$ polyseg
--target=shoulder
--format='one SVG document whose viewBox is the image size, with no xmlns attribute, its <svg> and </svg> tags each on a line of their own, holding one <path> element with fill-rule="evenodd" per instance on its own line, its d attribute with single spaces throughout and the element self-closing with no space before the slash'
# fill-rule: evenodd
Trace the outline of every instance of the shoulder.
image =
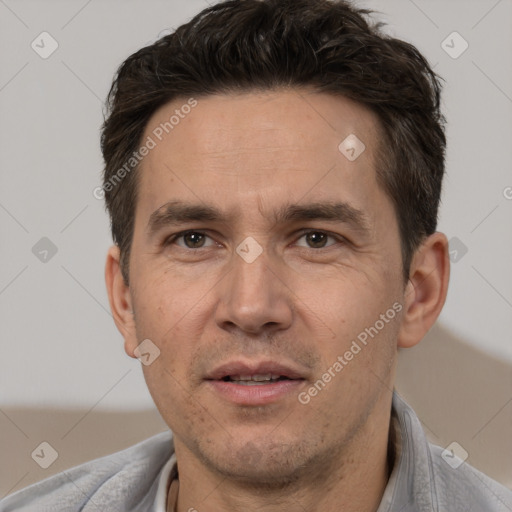
<svg viewBox="0 0 512 512">
<path fill-rule="evenodd" d="M 449 457 L 454 463 L 448 464 L 445 450 L 438 446 L 429 444 L 430 458 L 434 482 L 435 494 L 437 498 L 439 510 L 449 510 L 469 512 L 478 512 L 482 511 L 491 512 L 512 512 L 512 491 L 479 471 L 465 462 Z"/>
<path fill-rule="evenodd" d="M 454 453 L 428 442 L 420 421 L 412 408 L 395 392 L 393 398 L 391 431 L 395 451 L 398 455 L 379 512 L 390 512 L 395 510 L 420 512 L 512 512 L 512 491 L 456 457 Z"/>
<path fill-rule="evenodd" d="M 107 510 L 112 511 L 149 510 L 156 493 L 158 475 L 174 451 L 171 431 L 166 431 L 119 452 L 79 465 L 19 491 L 0 501 L 0 512 L 23 512 L 78 511 Z"/>
</svg>

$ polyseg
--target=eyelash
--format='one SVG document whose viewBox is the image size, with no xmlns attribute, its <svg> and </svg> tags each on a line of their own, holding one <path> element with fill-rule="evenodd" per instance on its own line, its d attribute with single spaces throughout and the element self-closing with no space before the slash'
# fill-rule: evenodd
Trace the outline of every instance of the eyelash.
<svg viewBox="0 0 512 512">
<path fill-rule="evenodd" d="M 307 229 L 299 232 L 300 236 L 297 240 L 303 237 L 313 233 L 318 234 L 323 234 L 330 238 L 334 238 L 337 242 L 342 244 L 347 242 L 347 240 L 339 235 L 336 235 L 327 231 L 316 229 Z M 199 234 L 211 238 L 208 234 L 202 231 L 198 230 L 187 230 L 175 234 L 165 240 L 164 245 L 171 245 L 179 239 L 183 237 L 188 234 Z M 327 246 L 318 248 L 310 247 L 301 247 L 304 249 L 308 249 L 314 251 L 318 251 L 322 249 L 328 249 L 337 244 L 332 244 Z M 210 247 L 200 247 L 195 249 L 182 247 L 178 246 L 182 249 L 189 251 L 198 251 L 202 249 L 207 249 Z"/>
</svg>

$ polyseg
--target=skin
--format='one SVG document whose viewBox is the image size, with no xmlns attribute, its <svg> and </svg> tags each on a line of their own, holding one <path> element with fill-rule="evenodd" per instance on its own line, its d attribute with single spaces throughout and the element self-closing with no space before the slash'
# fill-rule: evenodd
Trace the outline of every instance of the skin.
<svg viewBox="0 0 512 512">
<path fill-rule="evenodd" d="M 130 357 L 140 342 L 148 338 L 160 349 L 160 356 L 143 369 L 147 385 L 162 416 L 173 432 L 180 477 L 178 511 L 321 511 L 376 511 L 388 480 L 387 447 L 397 347 L 411 347 L 420 341 L 439 315 L 445 300 L 449 274 L 447 238 L 439 232 L 428 237 L 413 257 L 408 283 L 403 282 L 398 222 L 391 201 L 376 181 L 376 148 L 379 138 L 378 120 L 372 112 L 348 99 L 304 90 L 283 90 L 199 97 L 197 106 L 142 160 L 127 287 L 119 267 L 119 249 L 113 246 L 107 256 L 106 279 L 113 314 Z M 298 391 L 308 390 L 349 348 L 360 332 L 373 325 L 396 302 L 403 308 L 308 404 L 300 403 L 295 392 L 263 406 L 239 406 L 218 395 L 204 379 L 208 372 L 230 359 L 283 361 L 295 365 L 305 378 Z M 368 225 L 364 233 L 349 223 L 315 219 L 276 223 L 271 214 L 288 203 L 324 203 L 342 200 L 363 213 Z M 164 223 L 154 232 L 147 228 L 151 215 L 171 200 L 212 205 L 227 215 L 224 221 L 205 220 L 171 225 Z M 180 98 L 160 108 L 149 121 L 143 140 L 187 101 Z M 352 163 L 337 148 L 351 132 L 364 142 L 366 150 Z M 250 264 L 237 254 L 236 248 L 248 236 L 255 238 L 263 252 Z M 185 230 L 196 230 L 208 236 L 190 239 L 171 237 Z M 303 234 L 303 230 L 326 232 L 329 236 Z"/>
</svg>

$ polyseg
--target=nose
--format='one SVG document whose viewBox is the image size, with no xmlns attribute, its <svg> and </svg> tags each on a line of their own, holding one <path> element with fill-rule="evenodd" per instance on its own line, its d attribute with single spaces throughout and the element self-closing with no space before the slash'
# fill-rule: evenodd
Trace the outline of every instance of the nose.
<svg viewBox="0 0 512 512">
<path fill-rule="evenodd" d="M 262 335 L 289 328 L 293 320 L 292 293 L 284 281 L 285 277 L 278 269 L 276 263 L 272 264 L 264 252 L 251 262 L 247 262 L 237 254 L 234 254 L 229 272 L 219 284 L 219 302 L 215 313 L 217 325 L 225 330 L 239 329 L 245 333 L 253 335 Z"/>
</svg>

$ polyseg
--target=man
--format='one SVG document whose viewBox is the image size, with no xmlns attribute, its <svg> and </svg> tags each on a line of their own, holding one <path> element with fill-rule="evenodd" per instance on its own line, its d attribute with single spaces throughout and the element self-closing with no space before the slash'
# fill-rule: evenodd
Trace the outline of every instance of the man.
<svg viewBox="0 0 512 512">
<path fill-rule="evenodd" d="M 442 449 L 428 444 L 415 413 L 393 391 L 397 348 L 417 345 L 438 317 L 446 297 L 449 274 L 446 237 L 435 230 L 444 164 L 445 140 L 438 79 L 414 46 L 385 36 L 367 21 L 367 13 L 339 0 L 232 0 L 211 6 L 178 30 L 128 58 L 119 70 L 109 96 L 109 114 L 103 127 L 102 148 L 106 164 L 103 186 L 115 243 L 107 256 L 106 279 L 114 320 L 123 336 L 127 354 L 141 359 L 149 391 L 171 430 L 117 454 L 74 468 L 4 499 L 1 510 L 130 511 L 336 511 L 349 512 L 512 511 L 512 493 L 465 463 L 454 469 L 441 458 Z"/>
</svg>

